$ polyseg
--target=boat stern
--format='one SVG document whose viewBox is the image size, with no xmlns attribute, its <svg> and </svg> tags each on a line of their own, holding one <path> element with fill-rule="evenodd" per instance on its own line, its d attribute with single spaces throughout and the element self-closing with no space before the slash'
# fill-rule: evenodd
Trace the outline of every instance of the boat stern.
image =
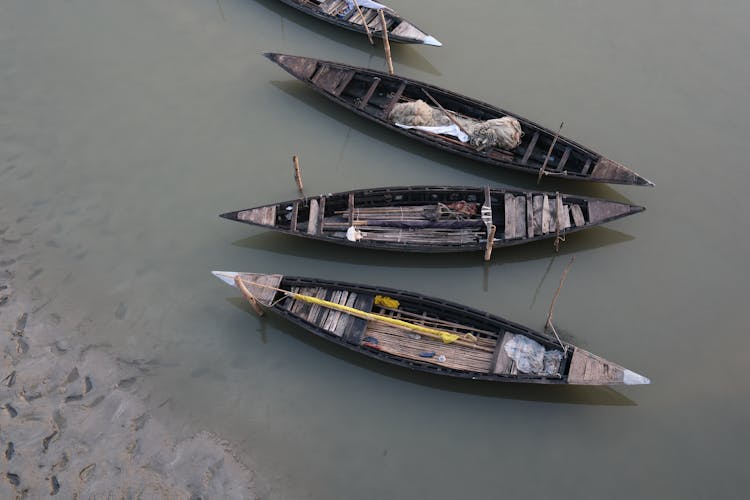
<svg viewBox="0 0 750 500">
<path fill-rule="evenodd" d="M 650 379 L 625 368 L 617 364 L 608 361 L 585 350 L 576 347 L 571 360 L 567 380 L 569 384 L 578 385 L 639 385 L 650 384 Z"/>
<path fill-rule="evenodd" d="M 588 204 L 588 210 L 589 214 L 588 223 L 594 225 L 610 221 L 645 211 L 645 207 L 631 204 L 604 200 L 591 200 Z"/>
<path fill-rule="evenodd" d="M 621 184 L 650 186 L 654 186 L 653 182 L 643 177 L 619 163 L 602 156 L 596 164 L 591 172 L 591 176 L 590 180 L 594 181 Z"/>
<path fill-rule="evenodd" d="M 304 57 L 268 52 L 270 53 L 264 53 L 264 56 L 278 65 L 286 71 L 295 77 L 302 80 L 308 80 L 312 77 L 316 70 L 318 65 L 318 60 Z"/>
<path fill-rule="evenodd" d="M 276 213 L 277 209 L 277 205 L 270 205 L 261 207 L 260 207 L 237 211 L 223 213 L 219 215 L 222 218 L 229 220 L 250 224 L 272 228 L 275 227 Z"/>
<path fill-rule="evenodd" d="M 223 271 L 212 271 L 212 274 L 230 286 L 237 287 L 236 279 L 238 276 L 247 291 L 259 302 L 265 306 L 271 306 L 281 283 L 284 275 L 276 274 L 243 273 Z"/>
</svg>

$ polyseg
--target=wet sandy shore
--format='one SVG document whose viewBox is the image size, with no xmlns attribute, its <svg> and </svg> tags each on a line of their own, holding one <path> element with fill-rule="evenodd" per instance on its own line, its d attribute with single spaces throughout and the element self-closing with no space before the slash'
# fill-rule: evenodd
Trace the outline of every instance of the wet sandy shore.
<svg viewBox="0 0 750 500">
<path fill-rule="evenodd" d="M 143 382 L 156 365 L 148 360 L 122 358 L 107 345 L 82 345 L 77 319 L 46 311 L 47 299 L 37 291 L 26 290 L 28 274 L 24 260 L 33 245 L 33 237 L 19 232 L 14 225 L 0 218 L 0 408 L 0 498 L 40 498 L 52 495 L 64 498 L 257 498 L 253 472 L 232 454 L 227 444 L 206 431 L 181 440 L 171 435 L 155 413 L 169 401 L 154 401 Z"/>
</svg>

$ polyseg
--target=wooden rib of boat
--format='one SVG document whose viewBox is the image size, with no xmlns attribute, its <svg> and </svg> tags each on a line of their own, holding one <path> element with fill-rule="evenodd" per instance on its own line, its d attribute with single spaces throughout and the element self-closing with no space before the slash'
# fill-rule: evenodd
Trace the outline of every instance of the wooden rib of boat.
<svg viewBox="0 0 750 500">
<path fill-rule="evenodd" d="M 474 99 L 418 81 L 365 68 L 310 58 L 267 52 L 265 56 L 276 63 L 292 75 L 333 101 L 360 115 L 376 122 L 392 130 L 427 144 L 491 165 L 513 169 L 537 175 L 542 171 L 544 176 L 586 181 L 636 185 L 653 185 L 653 183 L 624 166 L 525 118 Z M 523 134 L 522 142 L 513 150 L 492 147 L 480 150 L 453 137 L 417 129 L 403 129 L 387 119 L 396 103 L 420 100 L 431 103 L 431 98 L 456 117 L 484 121 L 510 115 L 520 122 Z"/>
<path fill-rule="evenodd" d="M 503 188 L 443 186 L 409 186 L 356 190 L 287 201 L 221 214 L 223 218 L 276 230 L 286 233 L 355 247 L 416 252 L 441 252 L 482 251 L 486 249 L 491 226 L 496 227 L 492 246 L 496 248 L 561 236 L 643 211 L 643 207 L 622 203 L 566 194 Z"/>
<path fill-rule="evenodd" d="M 649 384 L 649 379 L 575 346 L 488 313 L 443 300 L 405 291 L 380 287 L 274 274 L 257 274 L 213 271 L 214 275 L 231 285 L 240 286 L 243 293 L 277 314 L 320 337 L 369 357 L 415 370 L 454 377 L 495 381 L 508 381 L 547 384 L 579 384 L 586 385 Z"/>
<path fill-rule="evenodd" d="M 378 12 L 382 8 L 386 24 L 389 41 L 405 43 L 441 46 L 439 41 L 402 17 L 392 9 L 378 3 L 365 0 L 359 0 L 359 12 L 351 0 L 281 0 L 283 3 L 314 17 L 343 28 L 366 34 L 365 23 L 373 37 L 383 38 L 382 25 Z"/>
</svg>

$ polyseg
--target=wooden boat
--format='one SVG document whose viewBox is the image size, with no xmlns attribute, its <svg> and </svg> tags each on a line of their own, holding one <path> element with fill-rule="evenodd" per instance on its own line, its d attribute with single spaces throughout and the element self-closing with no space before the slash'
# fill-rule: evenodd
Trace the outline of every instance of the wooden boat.
<svg viewBox="0 0 750 500">
<path fill-rule="evenodd" d="M 214 275 L 231 285 L 238 286 L 246 297 L 318 336 L 366 356 L 411 369 L 436 374 L 471 379 L 549 384 L 582 384 L 586 385 L 649 384 L 649 379 L 575 346 L 488 313 L 436 298 L 389 288 L 273 274 L 256 274 L 213 271 Z"/>
<path fill-rule="evenodd" d="M 638 185 L 653 185 L 653 183 L 622 165 L 523 117 L 468 97 L 424 83 L 374 70 L 310 58 L 266 52 L 265 56 L 276 63 L 288 72 L 328 98 L 361 116 L 368 118 L 392 130 L 422 142 L 490 165 L 508 168 L 537 175 L 542 171 L 546 176 L 585 181 Z M 414 128 L 406 129 L 398 126 L 389 119 L 394 106 L 398 103 L 422 100 L 428 103 L 436 103 L 457 119 L 485 121 L 509 116 L 519 120 L 523 135 L 521 143 L 512 150 L 490 147 L 480 150 L 453 137 Z"/>
<path fill-rule="evenodd" d="M 643 207 L 622 203 L 565 194 L 514 189 L 444 186 L 410 186 L 357 190 L 287 201 L 221 214 L 222 218 L 277 230 L 286 233 L 356 247 L 417 252 L 450 252 L 486 250 L 491 227 L 496 226 L 492 246 L 496 248 L 564 235 L 643 211 Z"/>
<path fill-rule="evenodd" d="M 424 32 L 416 26 L 405 19 L 392 9 L 379 3 L 368 0 L 357 0 L 361 11 L 358 11 L 352 0 L 280 0 L 285 4 L 312 16 L 343 28 L 366 34 L 365 23 L 373 37 L 383 38 L 382 25 L 378 12 L 382 8 L 386 23 L 389 41 L 438 46 L 442 45 L 437 39 Z"/>
</svg>

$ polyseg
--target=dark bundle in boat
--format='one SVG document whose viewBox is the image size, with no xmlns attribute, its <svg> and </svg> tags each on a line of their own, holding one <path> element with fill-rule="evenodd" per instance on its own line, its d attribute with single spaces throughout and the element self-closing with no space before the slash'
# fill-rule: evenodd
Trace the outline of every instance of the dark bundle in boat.
<svg viewBox="0 0 750 500">
<path fill-rule="evenodd" d="M 366 34 L 365 23 L 371 35 L 379 38 L 383 38 L 382 24 L 377 10 L 383 10 L 389 40 L 404 43 L 423 44 L 437 46 L 442 45 L 438 40 L 424 32 L 416 26 L 403 18 L 391 8 L 371 0 L 358 0 L 359 11 L 353 0 L 281 0 L 282 2 L 310 15 L 340 27 Z"/>
<path fill-rule="evenodd" d="M 245 296 L 263 305 L 273 312 L 325 339 L 367 356 L 400 366 L 435 374 L 474 379 L 552 384 L 585 384 L 589 385 L 634 384 L 649 384 L 648 379 L 575 346 L 488 313 L 439 299 L 394 289 L 299 277 L 214 271 L 215 275 L 230 285 L 239 286 Z"/>
<path fill-rule="evenodd" d="M 390 129 L 423 142 L 487 164 L 514 169 L 537 175 L 541 172 L 545 175 L 569 179 L 635 185 L 653 185 L 653 183 L 625 167 L 583 146 L 525 118 L 471 98 L 417 81 L 365 68 L 310 58 L 267 52 L 266 56 L 294 76 L 335 102 Z M 433 108 L 433 114 L 443 116 L 442 122 L 451 126 L 436 129 L 432 127 L 404 128 L 413 124 L 397 123 L 401 115 L 393 116 L 395 107 L 419 101 Z M 519 126 L 518 135 L 509 141 L 489 142 L 472 136 L 474 130 L 483 130 L 495 124 L 508 131 Z M 443 131 L 455 127 L 455 136 Z"/>
<path fill-rule="evenodd" d="M 509 189 L 445 186 L 388 187 L 360 190 L 310 197 L 221 214 L 223 218 L 269 228 L 291 234 L 357 247 L 403 251 L 428 252 L 484 251 L 492 225 L 495 230 L 492 247 L 501 247 L 565 235 L 642 211 L 643 207 L 622 203 L 565 194 Z"/>
</svg>

